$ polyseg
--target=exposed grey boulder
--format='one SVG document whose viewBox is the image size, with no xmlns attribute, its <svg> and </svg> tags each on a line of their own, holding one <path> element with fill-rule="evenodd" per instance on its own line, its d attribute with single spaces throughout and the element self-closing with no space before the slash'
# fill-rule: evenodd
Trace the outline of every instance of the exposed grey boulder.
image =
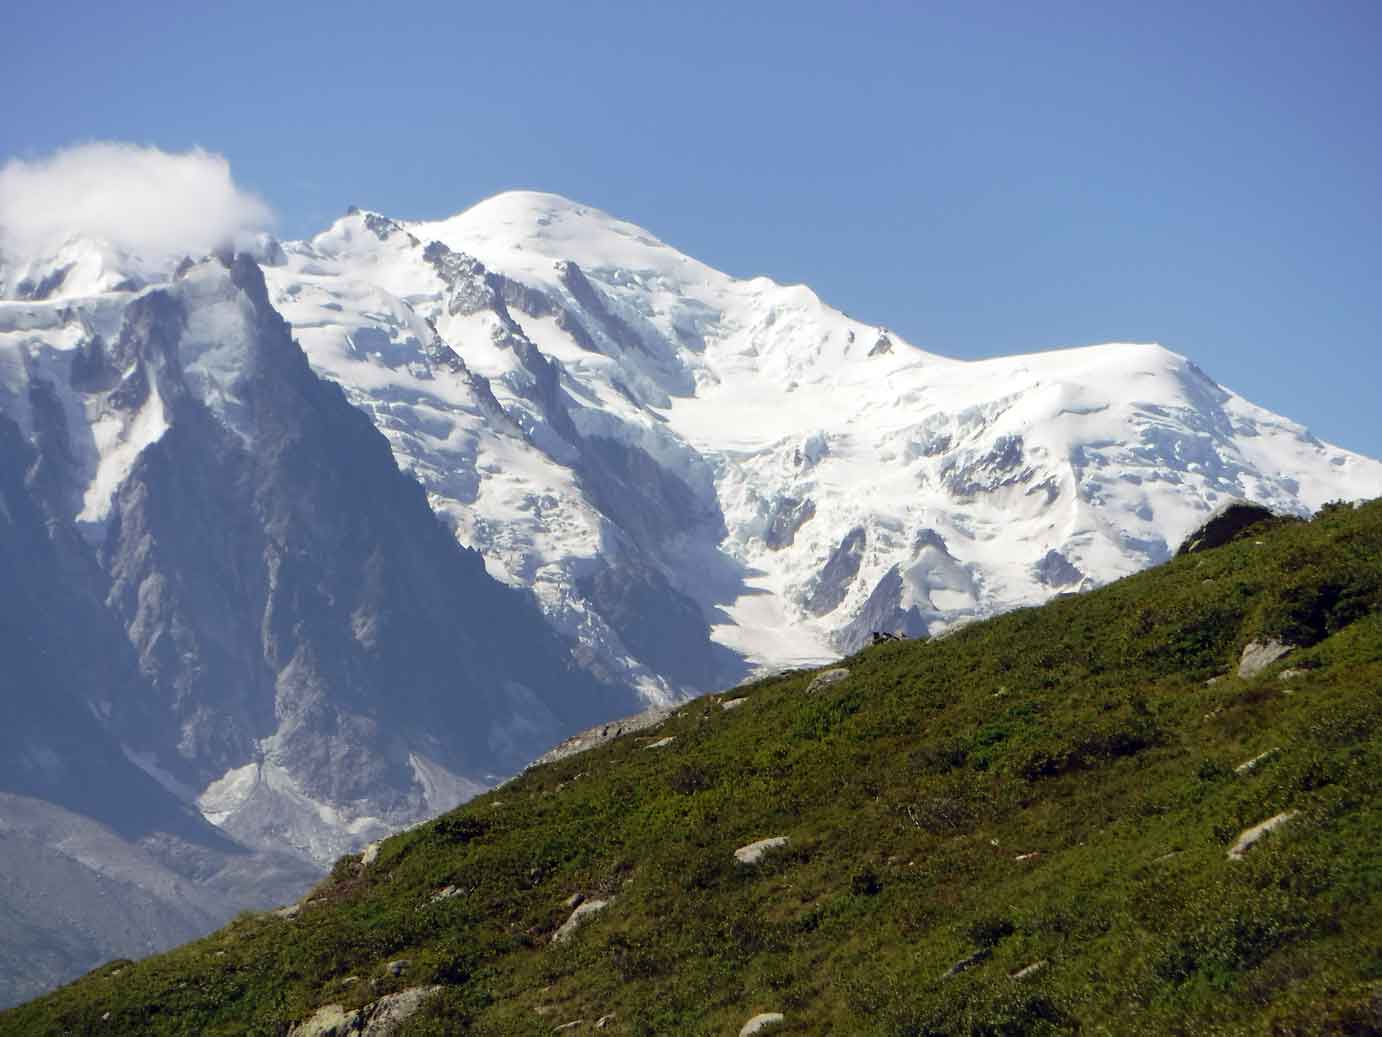
<svg viewBox="0 0 1382 1037">
<path fill-rule="evenodd" d="M 310 1017 L 288 1030 L 288 1037 L 391 1037 L 425 1002 L 444 988 L 436 985 L 412 988 L 383 997 L 359 1009 L 348 1010 L 339 1004 L 329 1004 L 321 1007 Z"/>
<path fill-rule="evenodd" d="M 534 761 L 530 768 L 564 759 L 603 744 L 618 737 L 643 731 L 656 726 L 674 714 L 676 707 L 667 706 L 653 708 L 637 714 L 591 727 L 565 740 Z"/>
<path fill-rule="evenodd" d="M 745 1023 L 739 1032 L 739 1037 L 750 1037 L 785 1022 L 785 1017 L 782 1013 L 774 1012 L 761 1013 L 753 1017 Z"/>
<path fill-rule="evenodd" d="M 433 893 L 428 902 L 429 904 L 433 904 L 465 894 L 464 889 L 453 884 L 449 884 Z"/>
<path fill-rule="evenodd" d="M 1277 639 L 1273 638 L 1265 641 L 1253 641 L 1246 645 L 1243 650 L 1237 672 L 1240 678 L 1250 678 L 1256 676 L 1272 664 L 1291 652 L 1294 646 L 1285 643 Z"/>
<path fill-rule="evenodd" d="M 944 979 L 952 978 L 972 968 L 988 959 L 992 954 L 991 948 L 982 948 L 955 963 L 939 978 Z"/>
<path fill-rule="evenodd" d="M 1176 552 L 1177 557 L 1200 552 L 1223 546 L 1239 538 L 1248 530 L 1259 523 L 1281 517 L 1268 508 L 1245 500 L 1234 500 L 1223 505 L 1213 512 L 1209 518 L 1187 536 Z"/>
<path fill-rule="evenodd" d="M 579 904 L 565 922 L 556 930 L 551 939 L 552 944 L 559 944 L 567 942 L 581 926 L 585 924 L 593 915 L 602 911 L 609 906 L 609 902 L 605 900 L 590 900 Z"/>
<path fill-rule="evenodd" d="M 1242 774 L 1250 772 L 1255 769 L 1261 764 L 1275 756 L 1281 751 L 1279 747 L 1275 747 L 1264 752 L 1240 764 L 1235 767 L 1235 773 Z"/>
<path fill-rule="evenodd" d="M 813 679 L 806 689 L 806 694 L 810 695 L 829 687 L 848 678 L 850 674 L 849 668 L 836 668 L 821 673 Z"/>
<path fill-rule="evenodd" d="M 769 853 L 788 845 L 790 840 L 784 836 L 763 839 L 744 846 L 734 851 L 734 856 L 739 863 L 748 866 L 757 865 Z"/>
<path fill-rule="evenodd" d="M 1285 811 L 1243 831 L 1237 838 L 1232 847 L 1228 850 L 1227 855 L 1230 860 L 1240 860 L 1266 835 L 1290 821 L 1295 815 L 1296 811 Z"/>
</svg>

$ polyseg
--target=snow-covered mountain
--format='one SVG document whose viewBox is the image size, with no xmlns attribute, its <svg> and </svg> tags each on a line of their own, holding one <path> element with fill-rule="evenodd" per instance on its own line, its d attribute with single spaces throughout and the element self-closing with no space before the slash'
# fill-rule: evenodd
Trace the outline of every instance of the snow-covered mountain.
<svg viewBox="0 0 1382 1037">
<path fill-rule="evenodd" d="M 732 278 L 683 255 L 638 227 L 557 196 L 513 191 L 440 222 L 405 222 L 354 210 L 314 239 L 284 245 L 285 260 L 267 269 L 270 293 L 319 372 L 339 382 L 388 437 L 400 464 L 424 482 L 432 502 L 500 580 L 535 590 L 547 615 L 611 678 L 633 681 L 651 699 L 722 682 L 735 671 L 718 647 L 762 668 L 824 660 L 859 645 L 875 629 L 917 634 L 1116 578 L 1167 558 L 1181 538 L 1221 502 L 1237 496 L 1303 514 L 1332 499 L 1382 494 L 1382 464 L 1316 440 L 1305 428 L 1244 401 L 1182 357 L 1156 345 L 1114 344 L 964 363 L 925 352 L 887 330 L 849 319 L 804 287 Z"/>
<path fill-rule="evenodd" d="M 382 833 L 447 808 L 585 725 L 737 681 L 753 670 L 829 660 L 884 630 L 915 636 L 1116 578 L 1168 557 L 1179 540 L 1224 500 L 1241 497 L 1302 514 L 1332 499 L 1382 496 L 1382 464 L 1330 445 L 1218 385 L 1191 362 L 1156 345 L 1115 344 L 965 363 L 939 356 L 830 308 L 808 288 L 720 274 L 617 218 L 552 195 L 510 192 L 441 222 L 406 222 L 355 209 L 313 239 L 208 258 L 131 255 L 102 241 L 75 238 L 47 256 L 0 256 L 0 533 L 4 707 L 0 793 L 24 797 L 23 847 L 0 911 L 46 886 L 50 850 L 123 842 L 119 880 L 147 871 L 157 931 L 125 943 L 136 951 L 201 918 L 187 911 L 202 882 L 209 916 L 246 900 L 246 873 L 277 859 L 275 891 L 295 880 L 280 850 L 318 866 Z M 69 964 L 119 947 L 104 932 L 53 953 Z M 81 882 L 96 888 L 111 878 L 88 867 Z M 102 855 L 73 850 L 74 869 Z"/>
<path fill-rule="evenodd" d="M 631 691 L 591 678 L 525 595 L 497 583 L 434 516 L 419 485 L 399 471 L 384 439 L 334 385 L 317 377 L 269 301 L 259 265 L 242 254 L 180 264 L 167 280 L 142 289 L 136 273 L 93 295 L 51 276 L 45 298 L 0 303 L 0 417 L 17 435 L 4 513 L 41 513 L 64 550 L 52 566 L 58 582 L 81 581 L 76 600 L 92 602 L 133 650 L 132 674 L 112 665 L 109 681 L 87 680 L 74 701 L 149 779 L 249 846 L 291 850 L 323 865 L 354 846 L 448 807 L 521 766 L 566 733 L 638 704 Z M 11 734 L 43 757 L 45 707 Z M 41 628 L 87 630 L 82 649 L 92 648 L 90 625 L 54 611 Z M 30 691 L 47 696 L 71 683 L 55 677 Z"/>
</svg>

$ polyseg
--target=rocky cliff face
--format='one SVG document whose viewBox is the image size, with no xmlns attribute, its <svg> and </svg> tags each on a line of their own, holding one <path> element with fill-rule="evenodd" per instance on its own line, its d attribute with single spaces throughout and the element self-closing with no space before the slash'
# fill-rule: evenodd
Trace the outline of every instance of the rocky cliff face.
<svg viewBox="0 0 1382 1037">
<path fill-rule="evenodd" d="M 109 585 L 103 601 L 133 648 L 139 679 L 128 688 L 106 688 L 97 707 L 105 726 L 169 786 L 188 793 L 221 828 L 252 845 L 295 850 L 323 864 L 363 840 L 449 807 L 472 791 L 516 769 L 572 730 L 634 706 L 632 694 L 602 684 L 581 669 L 524 595 L 490 579 L 478 554 L 462 547 L 431 511 L 421 486 L 398 470 L 387 443 L 336 386 L 317 378 L 269 300 L 255 261 L 241 256 L 186 265 L 173 283 L 125 298 L 102 336 L 78 303 L 58 314 L 27 311 L 51 331 L 18 346 L 26 372 L 23 408 L 53 507 L 75 507 Z"/>
<path fill-rule="evenodd" d="M 288 854 L 251 851 L 208 823 L 186 796 L 178 796 L 138 764 L 139 755 L 116 729 L 152 729 L 159 722 L 134 649 L 104 601 L 109 581 L 83 537 L 49 510 L 55 466 L 25 440 L 15 422 L 0 414 L 0 598 L 0 709 L 0 934 L 0 1006 L 22 1000 L 111 958 L 147 954 L 195 937 L 247 907 L 264 907 L 294 897 L 315 877 L 316 867 Z M 39 389 L 40 408 L 53 401 L 47 390 Z"/>
</svg>

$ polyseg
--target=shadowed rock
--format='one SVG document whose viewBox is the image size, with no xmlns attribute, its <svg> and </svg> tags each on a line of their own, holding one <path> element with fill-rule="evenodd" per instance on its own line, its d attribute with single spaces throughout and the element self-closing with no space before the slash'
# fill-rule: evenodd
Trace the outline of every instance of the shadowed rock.
<svg viewBox="0 0 1382 1037">
<path fill-rule="evenodd" d="M 1258 524 L 1280 517 L 1266 507 L 1243 500 L 1236 500 L 1221 506 L 1200 526 L 1189 534 L 1176 552 L 1177 557 L 1200 552 L 1223 546 L 1241 537 L 1250 529 Z"/>
</svg>

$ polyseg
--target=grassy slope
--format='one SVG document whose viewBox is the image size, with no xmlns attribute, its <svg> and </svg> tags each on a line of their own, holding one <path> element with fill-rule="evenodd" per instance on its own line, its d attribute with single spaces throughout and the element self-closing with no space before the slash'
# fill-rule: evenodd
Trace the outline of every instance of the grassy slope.
<svg viewBox="0 0 1382 1037">
<path fill-rule="evenodd" d="M 728 693 L 750 699 L 732 712 L 700 699 L 656 730 L 538 769 L 434 822 L 389 840 L 368 870 L 346 857 L 295 920 L 249 915 L 204 940 L 137 964 L 113 964 L 0 1018 L 1 1033 L 279 1033 L 326 1001 L 354 1005 L 416 983 L 441 982 L 448 990 L 408 1023 L 404 1033 L 547 1034 L 559 1023 L 617 1013 L 606 1033 L 731 1034 L 754 1012 L 784 1011 L 787 1034 L 1346 1034 L 1382 1032 L 1382 799 L 1382 502 L 1279 528 L 1084 595 L 1000 617 L 939 642 L 887 644 L 849 659 L 850 678 L 807 697 L 808 673 L 775 678 Z M 1254 679 L 1205 680 L 1232 669 L 1245 642 L 1265 633 L 1309 645 Z M 547 946 L 573 892 L 615 899 L 565 946 Z M 1237 863 L 1225 851 L 1240 830 L 1288 808 L 1298 816 Z M 785 834 L 791 846 L 753 870 L 734 863 L 736 846 Z M 940 978 L 953 963 L 986 946 L 990 957 L 955 977 Z M 1273 747 L 1281 751 L 1245 775 L 1234 766 Z M 1050 965 L 1021 981 L 1008 974 L 1041 959 Z M 412 959 L 402 978 L 386 977 L 385 962 Z M 464 893 L 428 906 L 432 893 L 451 884 Z M 1289 682 L 1276 676 L 1286 666 L 1307 670 Z"/>
</svg>

